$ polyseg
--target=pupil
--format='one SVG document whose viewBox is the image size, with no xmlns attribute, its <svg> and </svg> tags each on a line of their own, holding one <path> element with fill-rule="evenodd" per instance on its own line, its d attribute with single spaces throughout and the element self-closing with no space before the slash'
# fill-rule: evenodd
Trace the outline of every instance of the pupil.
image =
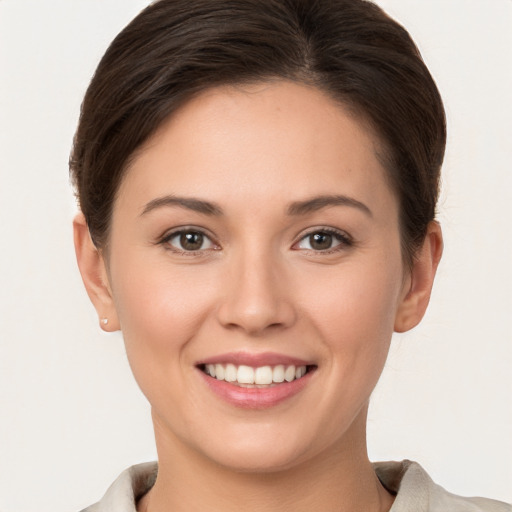
<svg viewBox="0 0 512 512">
<path fill-rule="evenodd" d="M 324 233 L 316 233 L 310 236 L 310 244 L 313 249 L 320 250 L 325 250 L 330 248 L 332 244 L 332 235 Z"/>
<path fill-rule="evenodd" d="M 180 237 L 180 243 L 182 247 L 186 250 L 196 250 L 200 249 L 203 243 L 203 235 L 200 233 L 188 232 L 190 233 L 183 233 Z"/>
</svg>

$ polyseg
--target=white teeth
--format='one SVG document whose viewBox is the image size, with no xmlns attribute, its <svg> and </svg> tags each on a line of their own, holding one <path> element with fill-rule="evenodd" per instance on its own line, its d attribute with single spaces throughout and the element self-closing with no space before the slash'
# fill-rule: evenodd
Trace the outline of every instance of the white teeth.
<svg viewBox="0 0 512 512">
<path fill-rule="evenodd" d="M 242 365 L 238 367 L 237 375 L 237 379 L 238 383 L 245 384 L 254 384 L 254 369 L 248 366 L 247 366 Z"/>
<path fill-rule="evenodd" d="M 226 367 L 225 372 L 225 380 L 228 382 L 233 382 L 237 380 L 237 370 L 236 366 L 232 364 L 228 364 Z"/>
<path fill-rule="evenodd" d="M 273 374 L 273 382 L 277 383 L 281 383 L 284 382 L 285 370 L 284 366 L 282 365 L 276 365 L 278 366 L 274 367 Z"/>
<path fill-rule="evenodd" d="M 285 380 L 288 382 L 290 382 L 294 380 L 295 378 L 295 373 L 296 371 L 295 366 L 288 366 L 285 371 Z"/>
<path fill-rule="evenodd" d="M 271 384 L 273 380 L 273 374 L 271 366 L 265 366 L 256 368 L 254 375 L 254 384 Z"/>
<path fill-rule="evenodd" d="M 290 365 L 285 367 L 284 365 L 276 365 L 275 367 L 265 366 L 254 368 L 244 365 L 236 366 L 233 364 L 207 364 L 204 369 L 205 372 L 218 380 L 224 380 L 228 382 L 232 382 L 245 387 L 264 387 L 285 382 L 291 382 L 304 376 L 307 372 L 306 366 L 298 366 Z"/>
<path fill-rule="evenodd" d="M 215 367 L 215 377 L 219 380 L 224 380 L 225 374 L 224 368 L 222 365 L 218 364 L 216 364 Z"/>
</svg>

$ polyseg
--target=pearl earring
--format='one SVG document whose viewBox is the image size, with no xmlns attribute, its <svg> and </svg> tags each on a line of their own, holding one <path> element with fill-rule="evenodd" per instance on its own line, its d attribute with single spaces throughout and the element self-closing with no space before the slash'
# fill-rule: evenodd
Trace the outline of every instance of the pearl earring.
<svg viewBox="0 0 512 512">
<path fill-rule="evenodd" d="M 108 318 L 104 317 L 106 318 L 102 318 L 101 320 L 101 322 L 103 325 L 107 325 L 108 323 Z"/>
</svg>

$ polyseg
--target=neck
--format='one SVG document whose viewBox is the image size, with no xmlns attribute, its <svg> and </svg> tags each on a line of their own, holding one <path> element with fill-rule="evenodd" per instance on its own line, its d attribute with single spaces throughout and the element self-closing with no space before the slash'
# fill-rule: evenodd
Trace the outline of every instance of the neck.
<svg viewBox="0 0 512 512">
<path fill-rule="evenodd" d="M 215 463 L 174 438 L 165 435 L 155 422 L 155 433 L 159 458 L 158 476 L 153 489 L 139 502 L 138 510 L 142 512 L 162 512 L 170 510 L 177 512 L 208 510 L 212 512 L 239 512 L 241 503 L 245 512 L 280 512 L 292 510 L 299 512 L 318 510 L 325 512 L 387 512 L 390 508 L 394 499 L 381 485 L 367 456 L 365 430 L 366 410 L 345 435 L 337 447 L 291 467 L 277 471 L 257 472 L 238 472 Z"/>
</svg>

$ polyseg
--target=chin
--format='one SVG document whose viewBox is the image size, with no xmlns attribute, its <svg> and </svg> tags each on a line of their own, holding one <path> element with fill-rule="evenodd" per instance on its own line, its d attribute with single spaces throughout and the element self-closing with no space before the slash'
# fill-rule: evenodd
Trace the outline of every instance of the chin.
<svg viewBox="0 0 512 512">
<path fill-rule="evenodd" d="M 313 458 L 327 448 L 314 437 L 310 435 L 309 429 L 299 429 L 294 432 L 289 425 L 279 427 L 274 423 L 263 425 L 248 425 L 240 424 L 235 432 L 231 431 L 225 431 L 219 436 L 203 438 L 206 442 L 196 444 L 196 451 L 225 469 L 238 473 L 273 473 L 288 470 L 296 467 Z"/>
<path fill-rule="evenodd" d="M 235 450 L 230 453 L 213 453 L 209 456 L 214 462 L 228 470 L 238 473 L 257 474 L 265 474 L 278 472 L 288 470 L 301 464 L 305 459 L 304 454 L 299 454 L 296 449 L 280 447 L 281 448 L 262 446 L 258 448 L 255 446 L 249 449 L 243 449 Z"/>
</svg>

